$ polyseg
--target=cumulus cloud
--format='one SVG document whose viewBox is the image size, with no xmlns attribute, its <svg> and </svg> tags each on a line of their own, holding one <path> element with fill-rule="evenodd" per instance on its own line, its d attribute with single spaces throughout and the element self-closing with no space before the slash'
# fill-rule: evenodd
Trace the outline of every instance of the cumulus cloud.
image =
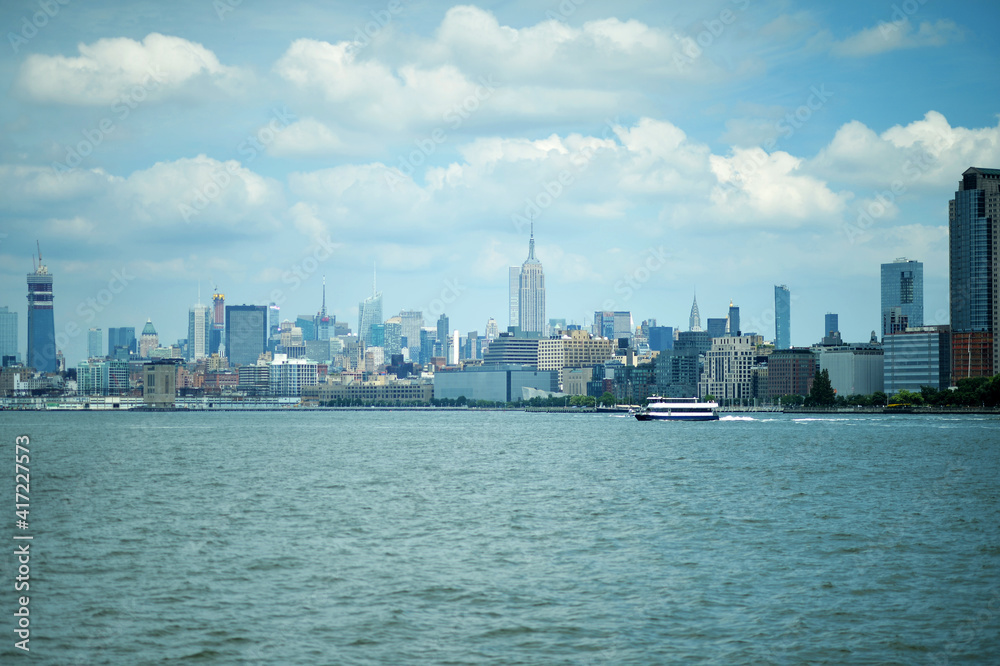
<svg viewBox="0 0 1000 666">
<path fill-rule="evenodd" d="M 733 225 L 752 223 L 756 225 L 796 227 L 816 218 L 828 220 L 844 211 L 849 194 L 832 192 L 826 183 L 802 171 L 803 160 L 781 151 L 769 154 L 760 148 L 746 149 L 736 148 L 730 157 L 711 155 L 711 168 L 719 183 L 712 193 L 712 201 Z"/>
<path fill-rule="evenodd" d="M 126 38 L 105 38 L 91 44 L 78 44 L 79 56 L 33 54 L 28 56 L 18 72 L 16 88 L 29 98 L 39 102 L 86 106 L 108 105 L 131 100 L 162 99 L 201 79 L 218 88 L 231 91 L 237 87 L 243 75 L 238 69 L 222 65 L 214 53 L 200 44 L 177 37 L 152 32 L 142 42 Z"/>
<path fill-rule="evenodd" d="M 343 148 L 343 143 L 334 131 L 319 121 L 313 118 L 305 118 L 293 123 L 284 128 L 282 132 L 276 134 L 268 149 L 272 155 L 283 157 L 318 156 L 335 154 Z"/>
<path fill-rule="evenodd" d="M 839 42 L 834 42 L 831 46 L 831 54 L 846 57 L 864 57 L 901 49 L 942 46 L 948 43 L 961 39 L 963 33 L 953 21 L 944 18 L 933 23 L 927 21 L 921 22 L 916 30 L 908 17 L 900 17 L 888 22 L 882 21 L 876 26 L 864 29 Z"/>
<path fill-rule="evenodd" d="M 879 134 L 857 120 L 840 127 L 831 141 L 809 163 L 809 171 L 829 179 L 869 187 L 887 187 L 895 182 L 908 189 L 916 186 L 953 188 L 960 174 L 971 165 L 986 166 L 1000 162 L 1000 126 L 973 129 L 952 126 L 940 112 L 930 111 L 923 118 L 904 125 L 896 125 Z"/>
</svg>

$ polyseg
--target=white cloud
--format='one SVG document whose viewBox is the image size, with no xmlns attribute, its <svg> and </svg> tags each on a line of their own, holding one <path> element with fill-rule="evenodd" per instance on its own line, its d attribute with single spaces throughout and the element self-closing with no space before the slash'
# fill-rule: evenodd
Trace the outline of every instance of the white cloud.
<svg viewBox="0 0 1000 666">
<path fill-rule="evenodd" d="M 915 32 L 909 18 L 904 17 L 888 22 L 882 21 L 876 26 L 864 29 L 839 42 L 834 42 L 831 46 L 831 52 L 835 55 L 849 57 L 863 57 L 896 50 L 934 46 L 941 46 L 961 39 L 963 33 L 952 20 L 942 19 L 933 23 L 926 21 L 920 23 L 919 27 Z"/>
<path fill-rule="evenodd" d="M 712 191 L 712 201 L 731 224 L 738 226 L 749 224 L 756 225 L 797 227 L 809 221 L 828 220 L 843 213 L 850 194 L 832 192 L 824 182 L 802 171 L 803 160 L 782 151 L 769 154 L 760 148 L 748 149 L 736 148 L 731 157 L 710 156 L 711 169 L 721 184 Z"/>
<path fill-rule="evenodd" d="M 1000 163 L 1000 126 L 972 129 L 952 126 L 940 112 L 929 111 L 923 119 L 891 127 L 880 135 L 858 121 L 853 121 L 841 127 L 830 142 L 809 163 L 807 170 L 824 178 L 867 188 L 884 188 L 896 184 L 906 189 L 933 187 L 953 190 L 960 174 L 970 166 L 987 166 Z"/>
<path fill-rule="evenodd" d="M 232 92 L 244 75 L 235 68 L 223 66 L 213 52 L 201 45 L 178 37 L 151 33 L 141 42 L 126 38 L 106 38 L 91 44 L 78 44 L 79 57 L 33 54 L 28 56 L 18 74 L 16 87 L 31 99 L 41 102 L 88 106 L 161 99 L 202 78 L 218 88 Z"/>
<path fill-rule="evenodd" d="M 268 148 L 272 155 L 281 157 L 320 156 L 336 154 L 343 148 L 343 142 L 330 128 L 314 118 L 303 118 L 302 120 L 292 123 L 276 134 L 275 138 Z"/>
</svg>

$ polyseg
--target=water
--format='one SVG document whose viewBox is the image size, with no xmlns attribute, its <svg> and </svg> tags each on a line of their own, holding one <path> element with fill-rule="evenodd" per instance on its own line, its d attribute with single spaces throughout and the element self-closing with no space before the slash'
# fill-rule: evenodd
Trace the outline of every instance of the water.
<svg viewBox="0 0 1000 666">
<path fill-rule="evenodd" d="M 1000 644 L 1000 420 L 988 417 L 860 416 L 806 418 L 769 414 L 709 423 L 646 423 L 607 415 L 375 411 L 290 414 L 0 413 L 6 457 L 17 433 L 31 436 L 31 659 L 39 664 L 238 663 L 404 664 L 897 663 L 996 663 Z M 1 663 L 13 662 L 14 563 L 10 555 L 3 557 Z M 3 481 L 4 498 L 13 498 L 13 463 Z"/>
</svg>

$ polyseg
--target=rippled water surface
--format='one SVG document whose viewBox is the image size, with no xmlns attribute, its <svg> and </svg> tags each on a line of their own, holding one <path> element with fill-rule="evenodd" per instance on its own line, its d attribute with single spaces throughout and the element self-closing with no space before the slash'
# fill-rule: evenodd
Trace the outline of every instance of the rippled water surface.
<svg viewBox="0 0 1000 666">
<path fill-rule="evenodd" d="M 0 413 L 8 461 L 3 496 L 13 514 L 14 435 L 31 436 L 31 655 L 13 649 L 14 559 L 3 557 L 1 662 L 50 664 L 227 663 L 405 664 L 896 663 L 997 663 L 1000 644 L 1000 419 L 986 417 L 856 416 L 809 418 L 762 414 L 712 423 L 639 423 L 633 419 L 591 414 L 323 412 L 298 414 Z"/>
</svg>

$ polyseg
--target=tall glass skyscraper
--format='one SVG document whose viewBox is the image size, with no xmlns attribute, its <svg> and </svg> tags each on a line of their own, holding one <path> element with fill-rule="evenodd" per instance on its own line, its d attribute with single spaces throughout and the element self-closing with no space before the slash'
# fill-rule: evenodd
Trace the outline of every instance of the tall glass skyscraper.
<svg viewBox="0 0 1000 666">
<path fill-rule="evenodd" d="M 88 358 L 99 358 L 102 356 L 103 342 L 103 331 L 99 328 L 92 328 L 88 330 Z"/>
<path fill-rule="evenodd" d="M 259 305 L 244 305 L 234 306 L 226 305 L 225 310 L 225 350 L 231 365 L 252 365 L 256 363 L 259 356 L 267 349 L 267 338 L 268 306 Z"/>
<path fill-rule="evenodd" d="M 1000 236 L 1000 170 L 971 167 L 964 172 L 954 199 L 949 202 L 949 266 L 952 361 L 951 365 L 953 382 L 966 377 L 992 376 L 1000 366 L 1000 349 L 996 344 L 995 336 L 1000 323 L 1000 269 L 996 250 Z"/>
<path fill-rule="evenodd" d="M 519 280 L 519 298 L 518 302 L 519 318 L 519 326 L 522 331 L 545 333 L 545 285 L 542 264 L 534 255 L 533 224 L 529 242 L 529 252 L 528 257 L 522 265 Z"/>
<path fill-rule="evenodd" d="M 115 358 L 117 348 L 124 348 L 130 353 L 137 353 L 135 327 L 113 327 L 108 329 L 108 357 Z"/>
<path fill-rule="evenodd" d="M 790 342 L 790 291 L 786 285 L 774 285 L 775 311 L 775 337 L 774 341 L 776 349 L 788 349 L 791 347 Z"/>
<path fill-rule="evenodd" d="M 53 277 L 42 262 L 40 251 L 39 262 L 34 272 L 27 275 L 28 298 L 27 333 L 27 357 L 26 364 L 40 372 L 57 372 L 56 345 L 54 327 L 53 300 Z"/>
<path fill-rule="evenodd" d="M 893 262 L 881 265 L 881 290 L 882 336 L 904 331 L 908 328 L 923 326 L 923 263 L 900 257 Z"/>
<path fill-rule="evenodd" d="M 9 311 L 7 305 L 0 307 L 0 363 L 2 363 L 5 357 L 12 358 L 16 361 L 19 355 L 18 346 L 18 313 Z"/>
</svg>

